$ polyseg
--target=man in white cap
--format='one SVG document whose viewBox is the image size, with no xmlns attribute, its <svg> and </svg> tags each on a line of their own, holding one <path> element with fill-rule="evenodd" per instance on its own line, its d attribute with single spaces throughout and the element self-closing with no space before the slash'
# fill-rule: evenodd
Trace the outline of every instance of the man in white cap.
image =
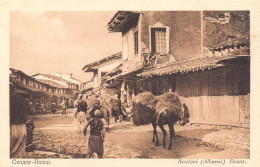
<svg viewBox="0 0 260 167">
<path fill-rule="evenodd" d="M 93 154 L 93 153 L 97 153 L 98 157 L 99 158 L 103 158 L 104 148 L 103 144 L 105 136 L 105 122 L 101 118 L 101 114 L 102 114 L 100 110 L 95 110 L 94 115 L 94 117 L 89 119 L 89 120 L 85 126 L 84 129 L 84 136 L 86 136 L 88 126 L 90 125 L 90 135 L 88 143 L 88 149 L 87 153 L 86 158 L 91 158 Z"/>
</svg>

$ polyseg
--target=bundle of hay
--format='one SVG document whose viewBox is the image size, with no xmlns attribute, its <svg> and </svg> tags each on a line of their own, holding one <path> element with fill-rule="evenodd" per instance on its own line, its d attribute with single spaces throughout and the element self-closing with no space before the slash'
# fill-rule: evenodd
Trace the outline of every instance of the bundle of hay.
<svg viewBox="0 0 260 167">
<path fill-rule="evenodd" d="M 102 104 L 107 107 L 111 112 L 112 109 L 116 110 L 119 110 L 118 107 L 119 100 L 115 97 L 108 94 L 102 94 Z"/>
<path fill-rule="evenodd" d="M 92 108 L 96 103 L 97 105 L 97 100 L 94 98 L 90 98 L 86 100 L 89 108 Z"/>
<path fill-rule="evenodd" d="M 132 107 L 133 115 L 133 121 L 134 125 L 141 125 L 150 123 L 153 116 L 155 112 L 155 107 L 157 103 L 158 100 L 157 99 L 152 93 L 148 92 L 144 92 L 135 97 L 134 101 L 133 102 L 133 109 Z"/>
<path fill-rule="evenodd" d="M 159 99 L 159 100 L 155 107 L 156 111 L 159 111 L 166 108 L 167 109 L 170 111 L 173 111 L 174 115 L 179 116 L 177 117 L 181 118 L 180 116 L 182 108 L 182 105 L 179 98 L 178 97 L 177 93 L 173 92 L 168 92 L 162 95 L 156 97 Z"/>
</svg>

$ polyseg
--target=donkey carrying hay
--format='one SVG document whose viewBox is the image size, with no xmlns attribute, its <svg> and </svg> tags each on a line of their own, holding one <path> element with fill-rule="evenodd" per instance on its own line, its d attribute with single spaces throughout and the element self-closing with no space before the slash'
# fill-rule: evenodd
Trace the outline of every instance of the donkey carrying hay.
<svg viewBox="0 0 260 167">
<path fill-rule="evenodd" d="M 169 126 L 170 134 L 170 143 L 168 149 L 172 149 L 172 138 L 175 138 L 174 124 L 179 121 L 180 121 L 182 126 L 189 122 L 188 117 L 189 119 L 189 114 L 187 106 L 184 104 L 182 105 L 176 93 L 166 93 L 162 95 L 158 96 L 154 96 L 153 94 L 148 92 L 145 92 L 140 94 L 135 98 L 133 107 L 134 115 L 133 120 L 135 125 L 140 125 L 145 124 L 152 123 L 154 129 L 153 134 L 153 141 L 157 147 L 159 144 L 158 135 L 156 129 L 158 124 L 164 135 L 163 140 L 163 146 L 165 149 L 166 145 L 165 139 L 166 135 L 166 130 L 164 129 L 164 125 L 168 125 Z"/>
<path fill-rule="evenodd" d="M 156 111 L 152 119 L 152 124 L 154 129 L 153 134 L 153 140 L 151 141 L 155 142 L 155 145 L 158 146 L 159 144 L 158 136 L 156 128 L 157 126 L 158 125 L 162 131 L 164 136 L 163 137 L 163 146 L 165 149 L 166 145 L 165 139 L 166 135 L 166 130 L 164 129 L 164 125 L 168 125 L 169 126 L 170 134 L 170 141 L 168 149 L 171 150 L 172 148 L 172 139 L 175 138 L 174 124 L 179 121 L 180 121 L 182 126 L 189 122 L 188 117 L 189 119 L 189 114 L 187 106 L 184 103 L 182 108 L 182 105 L 176 93 L 166 93 L 156 98 L 160 99 L 156 105 L 155 108 Z"/>
</svg>

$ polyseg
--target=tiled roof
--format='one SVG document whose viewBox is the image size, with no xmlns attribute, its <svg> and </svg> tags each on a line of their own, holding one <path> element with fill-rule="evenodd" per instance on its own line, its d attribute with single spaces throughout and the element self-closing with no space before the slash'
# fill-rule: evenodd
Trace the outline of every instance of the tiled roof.
<svg viewBox="0 0 260 167">
<path fill-rule="evenodd" d="M 219 67 L 224 66 L 224 65 L 222 62 L 222 60 L 232 59 L 240 57 L 243 57 L 241 56 L 229 56 L 225 57 L 207 57 L 192 59 L 186 61 L 178 62 L 162 66 L 148 70 L 145 71 L 137 75 L 137 76 L 148 77 L 164 75 L 170 74 L 174 74 L 181 73 L 181 74 L 189 72 L 201 71 L 208 70 Z"/>
<path fill-rule="evenodd" d="M 38 76 L 36 75 L 41 75 L 46 77 L 49 78 L 53 79 L 54 80 L 60 81 L 66 83 L 73 84 L 75 83 L 69 82 L 69 81 L 64 79 L 60 77 L 49 74 L 38 74 L 40 73 L 33 75 L 33 77 Z"/>
<path fill-rule="evenodd" d="M 45 84 L 46 86 L 46 83 L 43 83 L 37 80 L 31 76 L 30 76 L 19 70 L 18 70 L 11 68 L 10 69 L 11 71 L 22 75 L 29 78 L 34 81 L 38 83 Z"/>
<path fill-rule="evenodd" d="M 53 87 L 60 88 L 67 88 L 67 87 L 62 85 L 50 80 L 38 79 L 37 80 L 41 82 L 49 85 Z"/>
<path fill-rule="evenodd" d="M 120 63 L 117 67 L 112 70 L 104 75 L 102 78 L 103 79 L 109 79 L 111 77 L 120 73 L 122 73 L 122 63 Z"/>
<path fill-rule="evenodd" d="M 92 68 L 99 65 L 112 60 L 117 59 L 121 59 L 122 57 L 122 53 L 120 52 L 109 56 L 97 61 L 91 63 L 86 65 L 82 68 L 82 70 L 87 71 Z"/>
</svg>

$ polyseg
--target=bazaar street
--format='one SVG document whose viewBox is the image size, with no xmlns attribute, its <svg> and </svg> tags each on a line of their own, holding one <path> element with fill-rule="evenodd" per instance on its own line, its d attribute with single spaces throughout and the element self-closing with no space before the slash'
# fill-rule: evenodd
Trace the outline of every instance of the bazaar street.
<svg viewBox="0 0 260 167">
<path fill-rule="evenodd" d="M 132 122 L 112 122 L 110 127 L 110 132 L 106 132 L 106 137 L 104 143 L 104 158 L 170 158 L 174 159 L 185 158 L 249 158 L 249 147 L 245 150 L 238 151 L 233 149 L 241 149 L 234 146 L 230 149 L 222 148 L 219 142 L 215 145 L 207 144 L 201 141 L 215 138 L 210 135 L 218 132 L 218 130 L 211 128 L 203 128 L 190 126 L 179 127 L 181 126 L 175 126 L 176 134 L 176 138 L 172 150 L 167 150 L 162 147 L 162 133 L 158 129 L 160 145 L 157 148 L 152 141 L 152 131 L 153 129 L 151 125 L 134 126 Z M 60 110 L 55 115 L 48 113 L 34 116 L 34 121 L 35 127 L 33 144 L 36 147 L 31 152 L 27 152 L 27 157 L 32 158 L 85 158 L 88 144 L 89 130 L 86 136 L 77 132 L 75 119 L 73 113 L 73 109 L 67 109 L 67 115 L 62 115 Z M 225 137 L 224 143 L 227 139 L 228 135 L 226 132 Z M 244 136 L 244 138 L 249 138 L 249 136 Z M 96 153 L 93 158 L 97 158 Z M 168 136 L 166 142 L 168 145 Z M 241 142 L 245 143 L 246 139 Z M 168 134 L 168 130 L 166 127 L 167 133 Z"/>
</svg>

